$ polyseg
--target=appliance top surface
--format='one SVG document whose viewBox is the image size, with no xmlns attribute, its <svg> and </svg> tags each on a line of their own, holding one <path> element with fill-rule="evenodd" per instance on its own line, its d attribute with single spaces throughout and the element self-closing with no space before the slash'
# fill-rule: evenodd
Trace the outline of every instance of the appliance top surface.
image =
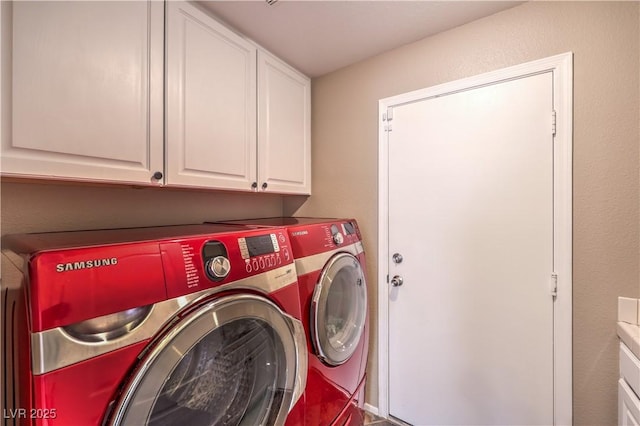
<svg viewBox="0 0 640 426">
<path fill-rule="evenodd" d="M 248 219 L 242 220 L 224 221 L 224 223 L 244 225 L 267 226 L 274 226 L 278 227 L 285 226 L 308 225 L 319 224 L 331 222 L 337 222 L 351 219 L 331 218 L 322 218 L 300 217 L 274 217 L 272 218 Z"/>
<path fill-rule="evenodd" d="M 43 251 L 129 243 L 192 237 L 196 236 L 243 232 L 237 226 L 222 224 L 196 224 L 192 225 L 181 225 L 154 227 L 112 229 L 42 233 L 5 235 L 2 239 L 2 248 L 11 250 L 19 254 L 30 254 Z"/>
</svg>

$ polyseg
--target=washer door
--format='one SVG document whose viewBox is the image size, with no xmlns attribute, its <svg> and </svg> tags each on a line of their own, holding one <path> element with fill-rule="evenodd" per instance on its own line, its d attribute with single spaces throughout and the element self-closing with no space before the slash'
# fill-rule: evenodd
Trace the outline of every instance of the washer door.
<svg viewBox="0 0 640 426">
<path fill-rule="evenodd" d="M 261 297 L 250 295 L 234 295 L 204 304 L 179 320 L 149 351 L 141 360 L 116 405 L 110 424 L 139 426 L 180 425 L 283 425 L 290 409 L 300 396 L 306 383 L 307 357 L 302 324 L 285 314 L 273 303 Z"/>
<path fill-rule="evenodd" d="M 357 258 L 348 253 L 338 253 L 331 258 L 325 266 L 315 288 L 311 306 L 311 322 L 312 338 L 316 354 L 326 363 L 333 366 L 339 365 L 347 361 L 355 351 L 364 329 L 367 311 L 367 289 L 363 271 Z"/>
</svg>

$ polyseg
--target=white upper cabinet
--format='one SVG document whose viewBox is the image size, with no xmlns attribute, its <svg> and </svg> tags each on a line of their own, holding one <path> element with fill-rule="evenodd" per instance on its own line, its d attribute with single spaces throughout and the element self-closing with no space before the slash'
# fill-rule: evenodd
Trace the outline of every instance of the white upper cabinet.
<svg viewBox="0 0 640 426">
<path fill-rule="evenodd" d="M 162 126 L 163 66 L 163 4 L 158 2 L 19 2 L 2 2 L 2 25 L 9 25 L 11 39 L 3 41 L 3 58 L 11 58 L 11 62 L 3 61 L 3 84 L 2 101 L 3 119 L 2 156 L 2 174 L 81 180 L 130 182 L 151 184 L 155 182 L 154 173 L 163 170 Z"/>
<path fill-rule="evenodd" d="M 284 193 L 309 194 L 311 189 L 310 120 L 310 80 L 270 54 L 259 50 L 258 55 L 258 174 L 260 189 L 262 190 Z"/>
<path fill-rule="evenodd" d="M 167 185 L 194 186 L 251 191 L 256 177 L 256 47 L 189 3 L 177 2 L 167 2 L 167 33 L 166 119 Z"/>
<path fill-rule="evenodd" d="M 2 72 L 1 112 L 2 118 L 1 175 L 72 180 L 79 180 L 297 194 L 310 194 L 310 80 L 247 39 L 227 28 L 193 2 L 149 1 L 0 1 Z"/>
<path fill-rule="evenodd" d="M 192 4 L 181 2 L 167 2 L 167 32 L 166 120 L 167 184 L 265 192 L 310 194 L 310 80 L 279 60 L 230 30 Z"/>
</svg>

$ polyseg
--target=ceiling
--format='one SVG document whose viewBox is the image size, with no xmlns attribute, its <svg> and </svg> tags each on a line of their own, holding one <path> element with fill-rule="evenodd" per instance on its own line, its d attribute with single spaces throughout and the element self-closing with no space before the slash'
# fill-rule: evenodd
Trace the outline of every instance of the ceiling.
<svg viewBox="0 0 640 426">
<path fill-rule="evenodd" d="M 280 0 L 270 6 L 266 1 L 236 0 L 232 1 L 202 1 L 198 2 L 221 20 L 267 49 L 310 77 L 317 77 L 389 50 L 512 7 L 524 1 L 441 1 L 327 0 L 323 1 L 301 0 Z"/>
</svg>

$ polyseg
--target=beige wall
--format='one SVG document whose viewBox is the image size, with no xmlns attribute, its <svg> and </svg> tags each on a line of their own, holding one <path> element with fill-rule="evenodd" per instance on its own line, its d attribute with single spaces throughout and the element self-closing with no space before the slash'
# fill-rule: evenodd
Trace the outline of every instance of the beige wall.
<svg viewBox="0 0 640 426">
<path fill-rule="evenodd" d="M 285 212 L 300 215 L 355 216 L 364 230 L 373 326 L 376 322 L 377 182 L 377 101 L 381 98 L 569 51 L 574 52 L 574 259 L 573 332 L 574 424 L 616 424 L 617 337 L 614 330 L 618 295 L 639 297 L 639 159 L 640 125 L 639 4 L 635 2 L 532 2 L 394 50 L 317 79 L 313 83 L 313 196 L 305 202 L 301 199 L 285 199 Z M 377 405 L 377 337 L 374 333 L 371 340 L 367 402 Z"/>
<path fill-rule="evenodd" d="M 574 51 L 574 408 L 576 424 L 615 424 L 617 360 L 615 327 L 616 299 L 619 295 L 639 297 L 639 188 L 638 151 L 640 127 L 639 4 L 635 2 L 536 2 L 529 3 L 389 52 L 318 79 L 313 82 L 313 197 L 284 197 L 285 214 L 357 217 L 364 232 L 372 307 L 376 305 L 377 175 L 377 101 L 381 98 L 568 51 Z M 240 194 L 161 189 L 74 185 L 1 183 L 1 233 L 66 230 L 71 229 L 192 223 L 210 219 L 238 218 L 280 215 L 283 211 L 283 197 L 261 194 Z M 377 403 L 376 335 L 372 336 L 367 401 Z M 378 320 L 373 308 L 372 325 Z"/>
<path fill-rule="evenodd" d="M 201 223 L 207 220 L 277 216 L 282 214 L 282 196 L 262 194 L 241 194 L 159 188 L 140 188 L 73 184 L 33 183 L 11 183 L 4 181 L 1 186 L 1 231 L 3 235 L 11 233 L 60 231 L 86 229 L 166 225 L 188 223 Z"/>
</svg>

